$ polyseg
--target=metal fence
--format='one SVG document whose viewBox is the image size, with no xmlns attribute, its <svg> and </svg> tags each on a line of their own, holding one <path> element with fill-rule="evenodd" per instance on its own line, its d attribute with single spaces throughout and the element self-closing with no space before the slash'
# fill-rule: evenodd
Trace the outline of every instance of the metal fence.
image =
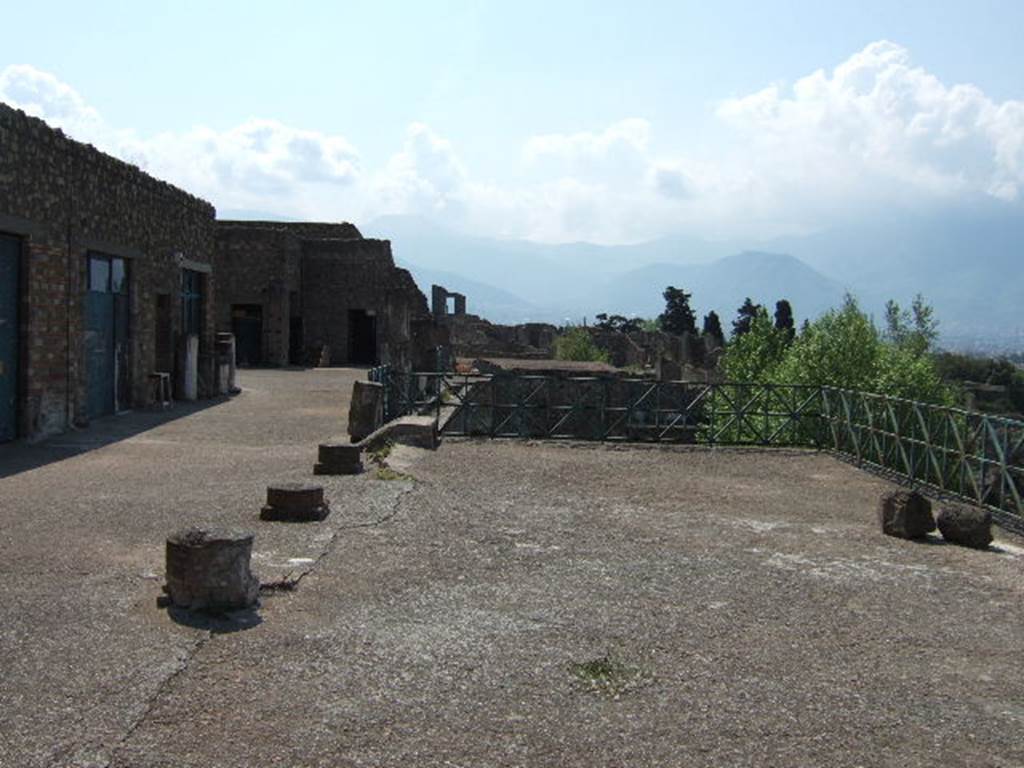
<svg viewBox="0 0 1024 768">
<path fill-rule="evenodd" d="M 384 386 L 385 415 L 388 420 L 412 413 L 434 413 L 438 418 L 440 431 L 444 435 L 732 445 L 807 447 L 833 451 L 856 463 L 893 473 L 907 482 L 964 498 L 1024 518 L 1024 422 L 882 396 L 827 387 L 763 384 L 670 382 L 610 377 L 577 377 L 395 372 L 385 367 L 371 370 L 370 378 Z"/>
</svg>

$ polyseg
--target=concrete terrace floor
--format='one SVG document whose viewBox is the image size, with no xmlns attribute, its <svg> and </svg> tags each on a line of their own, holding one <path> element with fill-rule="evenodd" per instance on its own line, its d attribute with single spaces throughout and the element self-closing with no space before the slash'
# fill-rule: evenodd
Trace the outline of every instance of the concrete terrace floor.
<svg viewBox="0 0 1024 768">
<path fill-rule="evenodd" d="M 243 371 L 243 395 L 203 409 L 127 416 L 43 445 L 0 448 L 0 766 L 797 766 L 1021 766 L 1024 758 L 1024 548 L 1006 536 L 989 552 L 889 539 L 877 532 L 873 507 L 887 483 L 824 455 L 804 452 L 628 448 L 541 443 L 448 441 L 435 453 L 396 450 L 392 462 L 413 479 L 322 478 L 334 513 L 323 524 L 263 524 L 256 518 L 267 481 L 309 478 L 318 440 L 343 432 L 348 387 L 363 371 Z M 195 520 L 255 529 L 254 567 L 264 580 L 302 577 L 295 591 L 268 594 L 258 613 L 228 621 L 176 621 L 156 604 L 163 578 L 163 541 L 168 532 Z"/>
</svg>

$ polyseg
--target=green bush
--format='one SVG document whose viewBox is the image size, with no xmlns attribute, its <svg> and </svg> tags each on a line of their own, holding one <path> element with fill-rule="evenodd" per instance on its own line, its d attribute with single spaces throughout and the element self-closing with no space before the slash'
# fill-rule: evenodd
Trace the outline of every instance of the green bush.
<svg viewBox="0 0 1024 768">
<path fill-rule="evenodd" d="M 847 296 L 840 308 L 829 311 L 805 327 L 792 343 L 788 344 L 784 333 L 772 325 L 766 313 L 762 311 L 753 321 L 749 332 L 734 338 L 728 345 L 723 362 L 724 373 L 729 381 L 752 383 L 758 382 L 820 386 L 824 385 L 876 393 L 930 403 L 953 404 L 953 392 L 942 381 L 922 333 L 909 333 L 895 337 L 890 332 L 883 336 L 851 296 Z M 915 311 L 931 313 L 923 303 Z"/>
<path fill-rule="evenodd" d="M 608 353 L 597 346 L 587 329 L 579 326 L 569 328 L 555 339 L 555 357 L 560 360 L 600 362 L 608 363 L 610 359 Z"/>
</svg>

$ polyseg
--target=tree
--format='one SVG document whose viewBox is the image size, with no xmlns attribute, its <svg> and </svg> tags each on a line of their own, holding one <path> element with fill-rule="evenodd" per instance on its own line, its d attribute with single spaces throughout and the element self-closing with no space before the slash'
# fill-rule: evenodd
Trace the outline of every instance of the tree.
<svg viewBox="0 0 1024 768">
<path fill-rule="evenodd" d="M 577 326 L 569 328 L 555 339 L 555 357 L 560 360 L 581 361 L 609 362 L 609 356 L 607 352 L 599 348 L 586 328 Z"/>
<path fill-rule="evenodd" d="M 643 320 L 636 318 L 629 318 L 617 314 L 609 315 L 605 313 L 595 314 L 595 327 L 602 330 L 611 331 L 616 331 L 628 334 L 635 332 L 641 329 Z"/>
<path fill-rule="evenodd" d="M 918 293 L 912 302 L 910 311 L 903 310 L 895 300 L 890 300 L 886 303 L 885 314 L 886 327 L 884 333 L 885 339 L 915 356 L 920 356 L 929 352 L 938 336 L 938 324 L 932 307 L 926 303 L 922 295 Z"/>
<path fill-rule="evenodd" d="M 663 331 L 680 336 L 687 333 L 696 335 L 696 316 L 688 303 L 692 295 L 682 290 L 669 285 L 662 294 L 666 304 L 665 310 L 659 317 L 659 322 Z"/>
<path fill-rule="evenodd" d="M 783 299 L 776 302 L 774 318 L 774 327 L 784 333 L 786 337 L 787 343 L 791 342 L 795 335 L 795 328 L 792 308 L 788 300 Z"/>
<path fill-rule="evenodd" d="M 703 324 L 703 334 L 713 340 L 714 345 L 718 347 L 723 347 L 725 343 L 724 335 L 719 317 L 716 312 L 712 310 L 704 317 Z"/>
<path fill-rule="evenodd" d="M 753 321 L 763 309 L 760 305 L 754 303 L 748 296 L 738 311 L 737 319 L 733 321 L 733 338 L 741 336 L 750 331 Z"/>
<path fill-rule="evenodd" d="M 841 308 L 827 312 L 808 326 L 787 349 L 783 360 L 774 372 L 775 383 L 825 385 L 876 393 L 926 402 L 948 404 L 952 403 L 952 392 L 942 381 L 932 356 L 917 354 L 911 348 L 890 340 L 876 328 L 851 295 L 847 295 Z"/>
<path fill-rule="evenodd" d="M 751 318 L 748 330 L 734 337 L 726 349 L 722 364 L 723 371 L 727 381 L 742 383 L 762 383 L 772 381 L 775 377 L 775 372 L 783 360 L 787 345 L 787 338 L 785 332 L 775 328 L 765 309 L 759 307 L 755 315 Z"/>
</svg>

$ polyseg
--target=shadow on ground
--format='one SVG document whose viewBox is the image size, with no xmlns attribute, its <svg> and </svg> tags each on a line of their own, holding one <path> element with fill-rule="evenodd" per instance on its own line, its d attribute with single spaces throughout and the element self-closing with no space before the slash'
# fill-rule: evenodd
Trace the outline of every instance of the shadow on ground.
<svg viewBox="0 0 1024 768">
<path fill-rule="evenodd" d="M 171 422 L 209 409 L 229 401 L 230 397 L 222 396 L 212 399 L 193 403 L 179 402 L 169 409 L 133 411 L 94 420 L 88 427 L 59 434 L 36 443 L 21 441 L 0 445 L 0 479 L 35 469 L 104 447 L 129 438 Z"/>
</svg>

